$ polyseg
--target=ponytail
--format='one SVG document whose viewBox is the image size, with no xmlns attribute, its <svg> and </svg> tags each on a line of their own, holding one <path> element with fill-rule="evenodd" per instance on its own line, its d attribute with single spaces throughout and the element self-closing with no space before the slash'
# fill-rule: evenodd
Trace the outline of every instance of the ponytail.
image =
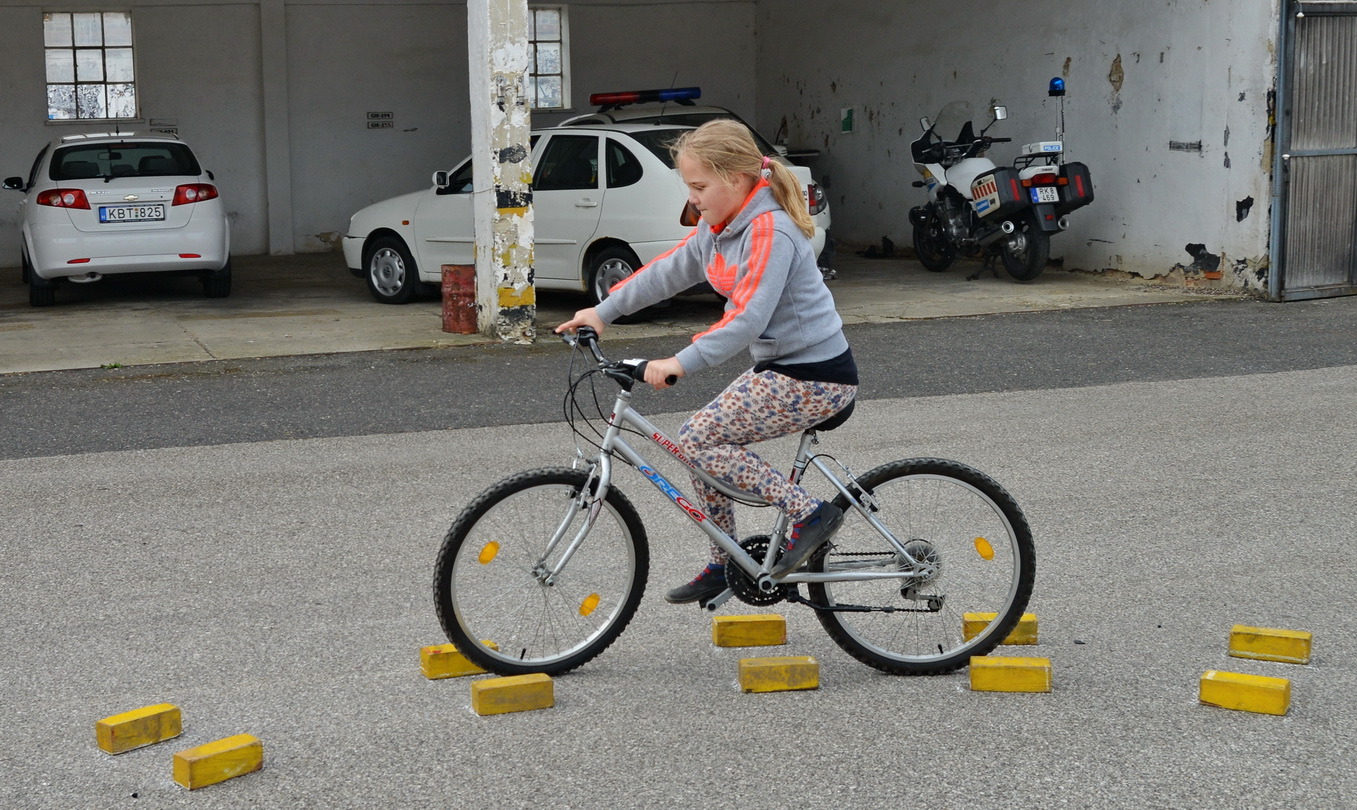
<svg viewBox="0 0 1357 810">
<path fill-rule="evenodd" d="M 807 238 L 814 236 L 815 226 L 802 193 L 801 183 L 792 170 L 775 158 L 763 155 L 747 127 L 743 123 L 730 119 L 717 119 L 703 124 L 696 129 L 684 133 L 669 147 L 676 165 L 680 154 L 686 154 L 706 166 L 726 182 L 732 182 L 737 174 L 766 179 L 776 202 L 790 217 Z"/>
</svg>

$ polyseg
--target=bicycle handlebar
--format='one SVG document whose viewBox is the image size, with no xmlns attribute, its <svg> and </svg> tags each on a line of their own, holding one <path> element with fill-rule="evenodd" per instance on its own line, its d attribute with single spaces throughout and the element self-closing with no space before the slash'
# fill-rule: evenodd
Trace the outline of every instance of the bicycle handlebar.
<svg viewBox="0 0 1357 810">
<path fill-rule="evenodd" d="M 592 327 L 580 326 L 573 337 L 567 333 L 562 335 L 563 341 L 570 345 L 583 344 L 593 355 L 600 368 L 607 370 L 620 370 L 629 375 L 633 380 L 644 382 L 645 371 L 650 360 L 636 360 L 608 361 L 599 348 L 599 335 Z M 672 386 L 678 382 L 677 375 L 668 375 L 665 380 L 666 384 Z"/>
</svg>

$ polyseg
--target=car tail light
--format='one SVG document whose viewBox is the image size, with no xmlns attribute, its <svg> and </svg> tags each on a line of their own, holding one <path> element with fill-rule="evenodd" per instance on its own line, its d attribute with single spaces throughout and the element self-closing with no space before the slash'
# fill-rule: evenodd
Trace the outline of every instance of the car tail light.
<svg viewBox="0 0 1357 810">
<path fill-rule="evenodd" d="M 188 204 L 215 199 L 219 196 L 216 187 L 210 184 L 184 184 L 176 187 L 172 202 L 172 206 Z"/>
<path fill-rule="evenodd" d="M 683 210 L 680 217 L 680 224 L 686 227 L 695 227 L 700 220 L 700 212 L 690 203 L 685 203 Z"/>
<path fill-rule="evenodd" d="M 80 189 L 63 189 L 59 188 L 40 192 L 37 196 L 36 201 L 38 205 L 57 207 L 83 209 L 89 210 L 90 206 L 84 191 Z"/>
<path fill-rule="evenodd" d="M 815 183 L 810 183 L 807 187 L 807 196 L 809 213 L 815 215 L 824 211 L 827 205 L 827 199 L 821 188 Z"/>
</svg>

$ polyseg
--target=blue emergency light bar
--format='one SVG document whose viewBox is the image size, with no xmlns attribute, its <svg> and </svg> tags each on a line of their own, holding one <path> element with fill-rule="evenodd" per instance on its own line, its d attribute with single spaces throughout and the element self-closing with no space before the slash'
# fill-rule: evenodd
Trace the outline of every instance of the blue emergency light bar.
<svg viewBox="0 0 1357 810">
<path fill-rule="evenodd" d="M 701 91 L 699 87 L 676 88 L 592 94 L 589 98 L 589 104 L 604 107 L 616 107 L 627 104 L 655 102 L 690 102 L 701 97 Z"/>
</svg>

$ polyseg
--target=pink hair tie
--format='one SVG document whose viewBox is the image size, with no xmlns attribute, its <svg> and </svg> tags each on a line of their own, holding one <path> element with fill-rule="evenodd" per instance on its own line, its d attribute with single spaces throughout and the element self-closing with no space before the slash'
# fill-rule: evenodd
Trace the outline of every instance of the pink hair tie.
<svg viewBox="0 0 1357 810">
<path fill-rule="evenodd" d="M 770 164 L 770 159 L 768 156 L 764 156 L 762 162 L 762 169 L 768 169 Z"/>
<path fill-rule="evenodd" d="M 762 165 L 760 172 L 760 177 L 764 180 L 771 180 L 770 158 L 767 156 L 763 156 Z"/>
</svg>

